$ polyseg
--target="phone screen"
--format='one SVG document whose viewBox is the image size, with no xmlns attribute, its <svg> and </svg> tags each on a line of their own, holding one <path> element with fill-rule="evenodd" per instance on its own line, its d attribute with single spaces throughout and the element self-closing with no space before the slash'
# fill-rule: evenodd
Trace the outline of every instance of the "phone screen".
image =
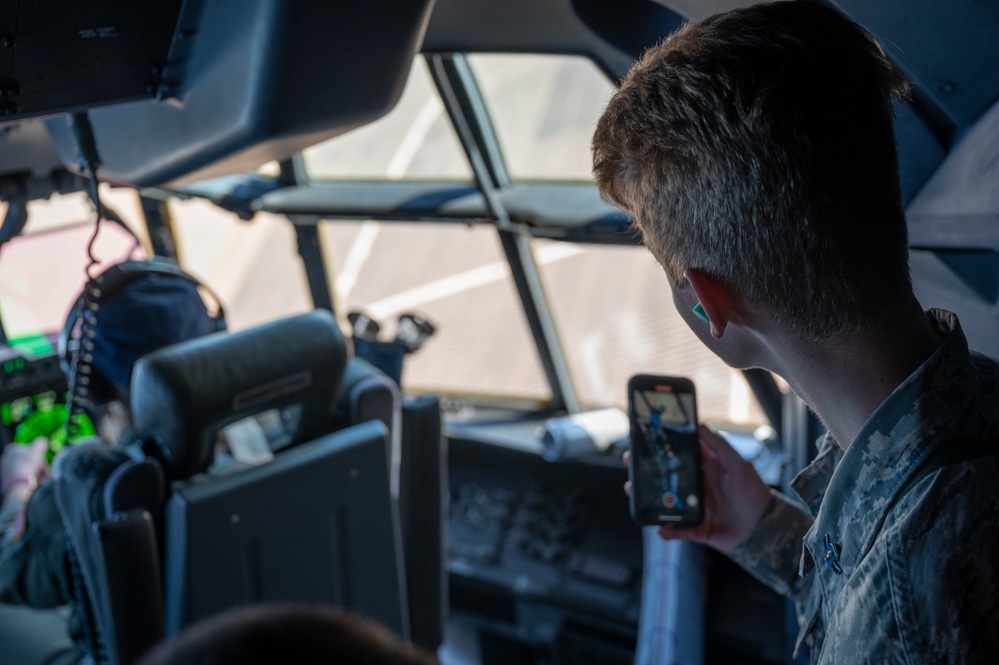
<svg viewBox="0 0 999 665">
<path fill-rule="evenodd" d="M 658 524 L 669 523 L 692 525 L 700 523 L 703 517 L 703 505 L 700 449 L 697 434 L 696 404 L 693 384 L 688 380 L 669 377 L 642 376 L 633 377 L 629 384 L 629 396 L 631 427 L 631 473 L 632 487 L 631 506 L 633 519 L 640 524 Z"/>
</svg>

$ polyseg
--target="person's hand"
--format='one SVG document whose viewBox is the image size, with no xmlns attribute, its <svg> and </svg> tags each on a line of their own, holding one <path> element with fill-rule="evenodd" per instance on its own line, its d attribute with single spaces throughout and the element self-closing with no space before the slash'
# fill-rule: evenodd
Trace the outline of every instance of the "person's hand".
<svg viewBox="0 0 999 665">
<path fill-rule="evenodd" d="M 661 526 L 658 532 L 663 539 L 687 539 L 707 545 L 725 554 L 731 553 L 750 536 L 765 512 L 771 500 L 770 490 L 756 472 L 752 464 L 743 459 L 723 438 L 706 427 L 700 426 L 698 430 L 702 454 L 702 467 L 705 497 L 705 510 L 703 523 L 694 527 Z M 630 494 L 630 485 L 626 484 L 625 492 Z"/>
<path fill-rule="evenodd" d="M 13 493 L 22 494 L 28 494 L 50 473 L 46 458 L 48 447 L 48 441 L 43 437 L 38 437 L 30 445 L 16 444 L 9 444 L 4 447 L 3 453 L 0 457 L 0 481 L 5 497 Z"/>
</svg>

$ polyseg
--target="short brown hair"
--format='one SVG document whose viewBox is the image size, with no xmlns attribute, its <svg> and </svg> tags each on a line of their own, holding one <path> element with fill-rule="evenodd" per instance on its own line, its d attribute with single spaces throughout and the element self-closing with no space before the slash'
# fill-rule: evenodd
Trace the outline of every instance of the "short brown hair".
<svg viewBox="0 0 999 665">
<path fill-rule="evenodd" d="M 905 80 L 869 32 L 833 9 L 810 2 L 777 2 L 738 9 L 688 24 L 645 53 L 631 69 L 598 122 L 593 139 L 594 176 L 604 198 L 632 214 L 643 239 L 676 285 L 683 284 L 683 270 L 696 267 L 737 286 L 746 298 L 798 333 L 816 339 L 856 330 L 911 295 L 907 232 L 901 200 L 893 122 L 895 97 L 909 94 Z"/>
<path fill-rule="evenodd" d="M 351 613 L 331 607 L 296 604 L 264 604 L 232 610 L 192 625 L 175 638 L 161 644 L 141 659 L 140 665 L 248 665 L 282 663 L 310 664 L 347 663 L 354 665 L 437 665 L 437 659 L 426 651 L 411 645 L 379 624 Z"/>
</svg>

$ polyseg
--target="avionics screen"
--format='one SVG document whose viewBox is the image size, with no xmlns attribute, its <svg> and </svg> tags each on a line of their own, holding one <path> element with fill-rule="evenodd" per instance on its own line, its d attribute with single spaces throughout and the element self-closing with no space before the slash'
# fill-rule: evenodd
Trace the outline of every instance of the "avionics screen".
<svg viewBox="0 0 999 665">
<path fill-rule="evenodd" d="M 67 439 L 66 423 L 68 414 L 65 391 L 44 390 L 34 394 L 17 397 L 5 402 L 0 403 L 0 422 L 4 430 L 3 442 L 29 443 L 39 436 L 49 439 L 49 462 L 65 446 Z M 80 426 L 72 441 L 95 434 L 95 429 L 88 416 L 78 416 Z"/>
</svg>

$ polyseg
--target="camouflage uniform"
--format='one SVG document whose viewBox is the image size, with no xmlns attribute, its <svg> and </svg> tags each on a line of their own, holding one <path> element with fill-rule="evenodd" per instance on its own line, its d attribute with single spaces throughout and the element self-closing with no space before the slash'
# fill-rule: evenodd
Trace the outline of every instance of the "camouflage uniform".
<svg viewBox="0 0 999 665">
<path fill-rule="evenodd" d="M 923 460 L 939 445 L 967 446 L 970 441 L 996 442 L 993 449 L 999 449 L 999 363 L 970 351 L 955 315 L 931 309 L 930 318 L 944 340 L 936 352 L 881 404 L 846 451 L 829 435 L 820 438 L 817 458 L 791 482 L 807 509 L 777 492 L 757 530 L 731 557 L 767 585 L 794 598 L 800 627 L 796 650 L 808 646 L 813 663 L 897 663 L 994 662 L 999 646 L 999 457 L 993 453 L 947 464 L 919 480 L 891 507 L 892 500 Z"/>
</svg>

